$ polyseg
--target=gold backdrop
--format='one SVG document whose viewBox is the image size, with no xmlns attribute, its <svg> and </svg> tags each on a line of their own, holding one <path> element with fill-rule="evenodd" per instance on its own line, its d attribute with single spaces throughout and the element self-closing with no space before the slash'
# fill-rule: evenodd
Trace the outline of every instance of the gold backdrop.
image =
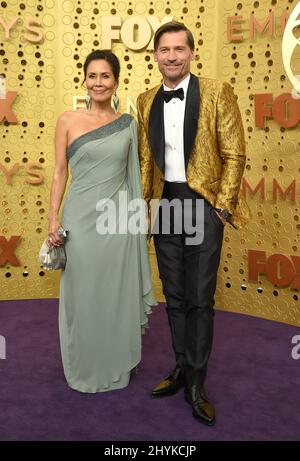
<svg viewBox="0 0 300 461">
<path fill-rule="evenodd" d="M 147 1 L 37 0 L 8 0 L 0 2 L 0 116 L 1 144 L 0 153 L 0 254 L 1 300 L 58 297 L 59 274 L 44 271 L 37 259 L 39 248 L 47 233 L 47 218 L 50 186 L 54 163 L 54 132 L 57 115 L 63 111 L 81 105 L 84 94 L 82 65 L 86 56 L 91 50 L 109 46 L 121 61 L 121 74 L 119 92 L 121 110 L 135 114 L 135 102 L 138 94 L 160 82 L 160 75 L 153 60 L 151 41 L 154 29 L 162 22 L 172 18 L 184 22 L 194 34 L 196 46 L 196 58 L 192 65 L 192 72 L 198 75 L 222 79 L 231 83 L 238 98 L 248 142 L 244 188 L 253 216 L 251 223 L 239 232 L 226 225 L 225 237 L 216 293 L 216 304 L 218 308 L 300 325 L 298 285 L 294 282 L 298 258 L 290 259 L 299 255 L 299 211 L 297 205 L 298 193 L 273 194 L 277 183 L 284 192 L 299 175 L 299 138 L 297 124 L 287 129 L 269 116 L 262 128 L 255 125 L 255 94 L 272 93 L 274 99 L 282 94 L 291 92 L 291 85 L 285 74 L 281 55 L 282 23 L 298 2 L 285 0 L 236 1 L 230 0 Z M 254 280 L 249 280 L 249 250 L 264 252 L 266 259 L 271 257 L 268 267 Z M 154 248 L 150 249 L 156 295 L 163 300 L 155 261 Z M 281 263 L 271 255 L 285 255 Z M 274 276 L 279 282 L 285 277 L 286 283 L 274 283 Z M 15 115 L 17 122 L 7 121 Z"/>
</svg>

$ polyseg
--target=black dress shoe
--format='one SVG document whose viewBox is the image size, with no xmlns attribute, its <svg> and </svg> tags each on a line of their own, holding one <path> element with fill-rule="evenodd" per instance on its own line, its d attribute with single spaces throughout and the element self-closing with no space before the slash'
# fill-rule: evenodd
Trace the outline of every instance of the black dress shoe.
<svg viewBox="0 0 300 461">
<path fill-rule="evenodd" d="M 181 368 L 175 368 L 172 372 L 153 389 L 152 393 L 152 397 L 164 397 L 173 395 L 178 392 L 179 389 L 183 387 L 185 383 L 185 379 L 184 372 Z"/>
<path fill-rule="evenodd" d="M 195 418 L 199 421 L 209 426 L 213 426 L 216 420 L 215 415 L 215 410 L 212 404 L 210 403 L 203 387 L 199 389 L 199 386 L 193 385 L 189 391 L 186 387 L 184 393 L 186 401 L 192 406 L 192 413 Z"/>
</svg>

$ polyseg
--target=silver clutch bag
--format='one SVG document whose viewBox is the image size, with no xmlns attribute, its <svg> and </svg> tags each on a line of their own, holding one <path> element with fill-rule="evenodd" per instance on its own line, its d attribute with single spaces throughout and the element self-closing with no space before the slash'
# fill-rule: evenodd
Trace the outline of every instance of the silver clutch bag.
<svg viewBox="0 0 300 461">
<path fill-rule="evenodd" d="M 58 231 L 59 237 L 65 242 L 58 246 L 54 246 L 48 243 L 48 237 L 43 243 L 40 250 L 39 255 L 39 259 L 45 269 L 49 270 L 53 270 L 64 269 L 66 264 L 66 260 L 65 241 L 69 232 L 61 227 L 60 227 Z"/>
</svg>

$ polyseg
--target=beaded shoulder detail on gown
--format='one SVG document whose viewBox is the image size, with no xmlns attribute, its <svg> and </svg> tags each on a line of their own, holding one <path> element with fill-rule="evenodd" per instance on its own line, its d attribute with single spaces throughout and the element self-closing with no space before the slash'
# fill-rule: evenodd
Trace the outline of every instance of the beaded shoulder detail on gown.
<svg viewBox="0 0 300 461">
<path fill-rule="evenodd" d="M 121 131 L 129 126 L 133 119 L 132 115 L 126 114 L 122 114 L 120 117 L 113 121 L 90 131 L 80 136 L 70 143 L 67 149 L 67 155 L 69 160 L 80 147 L 86 143 L 91 141 L 96 140 L 110 136 L 116 132 Z"/>
</svg>

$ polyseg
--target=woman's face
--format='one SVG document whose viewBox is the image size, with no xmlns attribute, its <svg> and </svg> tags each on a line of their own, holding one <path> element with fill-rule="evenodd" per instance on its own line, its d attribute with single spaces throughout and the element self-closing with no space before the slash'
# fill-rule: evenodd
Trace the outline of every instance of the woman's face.
<svg viewBox="0 0 300 461">
<path fill-rule="evenodd" d="M 101 59 L 91 61 L 87 68 L 86 77 L 86 84 L 89 96 L 96 102 L 102 103 L 110 100 L 117 87 L 118 84 L 115 78 L 110 65 L 105 59 Z"/>
</svg>

